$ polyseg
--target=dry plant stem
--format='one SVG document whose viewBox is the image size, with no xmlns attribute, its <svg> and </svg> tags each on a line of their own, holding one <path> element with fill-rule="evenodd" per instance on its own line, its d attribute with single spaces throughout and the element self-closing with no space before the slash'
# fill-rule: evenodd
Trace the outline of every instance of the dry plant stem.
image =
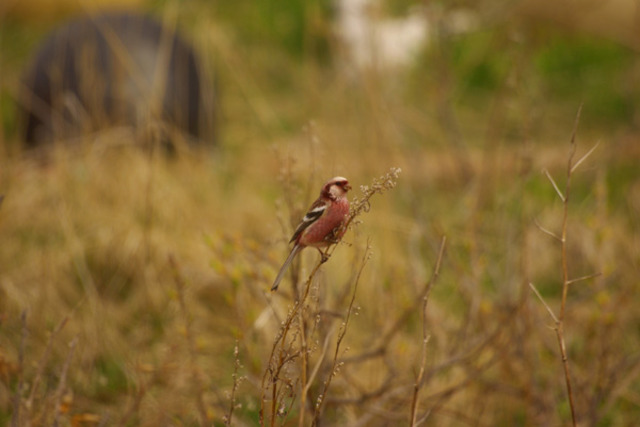
<svg viewBox="0 0 640 427">
<path fill-rule="evenodd" d="M 324 386 L 316 404 L 312 426 L 318 425 L 320 415 L 321 415 L 324 408 L 324 398 L 327 394 L 332 379 L 337 373 L 338 363 L 338 357 L 341 344 L 346 334 L 350 318 L 352 313 L 359 282 L 363 270 L 370 257 L 370 243 L 368 242 L 361 264 L 361 266 L 356 277 L 352 295 L 343 324 L 341 326 L 338 336 L 331 368 L 329 371 L 329 375 L 324 384 Z"/>
<path fill-rule="evenodd" d="M 57 335 L 64 327 L 68 321 L 68 317 L 64 317 L 61 321 L 56 328 L 51 334 L 47 342 L 45 352 L 39 362 L 38 367 L 37 373 L 33 383 L 31 391 L 28 398 L 25 406 L 29 409 L 32 408 L 36 393 L 38 389 L 43 376 L 46 365 L 48 361 L 54 339 Z"/>
<path fill-rule="evenodd" d="M 591 279 L 596 278 L 602 275 L 601 271 L 593 274 L 583 276 L 573 279 L 569 280 L 568 283 L 569 285 L 583 281 Z"/>
<path fill-rule="evenodd" d="M 446 236 L 443 236 L 437 260 L 431 277 L 427 283 L 426 289 L 423 296 L 422 317 L 423 338 L 422 349 L 422 356 L 418 375 L 415 382 L 412 402 L 411 407 L 410 425 L 415 427 L 416 423 L 418 404 L 418 398 L 424 377 L 426 362 L 426 356 L 427 346 L 430 336 L 427 332 L 427 324 L 426 311 L 431 289 L 438 277 L 446 243 Z"/>
<path fill-rule="evenodd" d="M 539 229 L 560 242 L 561 248 L 562 277 L 563 281 L 561 303 L 558 317 L 545 301 L 534 285 L 530 283 L 531 288 L 547 310 L 555 324 L 554 328 L 559 346 L 564 373 L 567 392 L 572 418 L 572 425 L 576 427 L 577 423 L 570 371 L 564 335 L 564 327 L 568 290 L 571 284 L 599 276 L 595 274 L 584 276 L 574 279 L 569 279 L 567 247 L 567 228 L 572 174 L 577 168 L 596 148 L 597 144 L 577 161 L 573 162 L 576 151 L 576 144 L 575 140 L 582 107 L 578 111 L 575 121 L 570 143 L 571 147 L 566 170 L 566 185 L 563 193 L 550 174 L 544 171 L 563 204 L 563 215 L 560 236 L 544 228 L 536 223 Z"/>
<path fill-rule="evenodd" d="M 236 402 L 235 398 L 237 389 L 239 384 L 238 371 L 240 367 L 239 350 L 239 344 L 236 340 L 234 351 L 235 364 L 234 362 L 233 383 L 230 399 L 230 405 L 229 410 L 225 418 L 225 425 L 230 426 Z"/>
<path fill-rule="evenodd" d="M 59 425 L 58 422 L 62 400 L 66 386 L 66 381 L 68 372 L 75 349 L 78 341 L 77 335 L 70 344 L 70 350 L 66 360 L 65 361 L 62 371 L 59 384 L 55 394 L 54 413 L 53 426 L 56 427 Z"/>
<path fill-rule="evenodd" d="M 298 334 L 300 338 L 301 374 L 300 388 L 301 386 L 300 402 L 299 419 L 298 426 L 303 427 L 304 426 L 307 398 L 307 384 L 308 362 L 307 340 L 306 335 L 307 327 L 303 309 L 298 311 L 298 326 L 299 330 Z"/>
<path fill-rule="evenodd" d="M 153 198 L 154 194 L 155 174 L 155 164 L 154 159 L 155 151 L 155 135 L 152 142 L 148 148 L 147 154 L 148 158 L 148 173 L 143 204 L 144 213 L 143 222 L 143 239 L 145 259 L 145 263 L 149 263 L 151 258 L 151 234 L 153 229 L 154 213 L 154 202 Z"/>
<path fill-rule="evenodd" d="M 570 373 L 564 337 L 564 321 L 566 302 L 568 292 L 569 284 L 567 261 L 567 247 L 566 242 L 568 211 L 568 207 L 570 196 L 570 188 L 572 174 L 573 170 L 572 163 L 576 148 L 575 138 L 580 117 L 582 106 L 578 110 L 571 138 L 571 150 L 568 161 L 567 168 L 567 178 L 563 202 L 563 216 L 561 237 L 563 281 L 562 298 L 559 318 L 556 324 L 556 332 L 559 346 L 561 353 L 567 391 L 572 417 L 572 422 L 574 427 L 577 425 Z"/>
<path fill-rule="evenodd" d="M 425 296 L 423 306 L 423 334 L 422 353 L 419 371 L 415 381 L 411 406 L 410 424 L 412 427 L 417 425 L 417 420 L 418 398 L 424 376 L 426 361 L 427 345 L 430 339 L 430 335 L 426 334 L 426 308 L 428 299 Z"/>
<path fill-rule="evenodd" d="M 13 413 L 11 423 L 11 427 L 18 427 L 21 425 L 20 420 L 20 414 L 22 391 L 24 384 L 24 357 L 26 338 L 28 333 L 27 324 L 27 311 L 23 310 L 21 314 L 21 326 L 22 324 L 21 336 L 18 359 L 19 369 L 19 378 L 17 387 L 13 402 Z"/>
<path fill-rule="evenodd" d="M 24 404 L 25 412 L 22 418 L 29 421 L 32 418 L 31 411 L 33 409 L 36 393 L 42 380 L 43 375 L 50 356 L 52 346 L 54 339 L 67 323 L 69 317 L 65 317 L 51 333 L 49 337 L 45 351 L 38 363 L 38 368 L 29 396 Z M 23 335 L 21 343 L 21 351 L 24 351 L 24 341 L 28 333 L 26 322 L 26 311 L 25 311 L 22 318 L 23 326 Z M 15 414 L 19 414 L 21 403 L 19 399 L 14 403 L 18 404 L 18 412 Z M 23 366 L 22 364 L 24 360 L 21 358 L 20 364 L 22 373 Z M 19 383 L 20 397 L 23 386 Z M 46 413 L 47 409 L 45 409 L 40 412 Z M 46 403 L 43 407 L 47 407 Z M 23 357 L 24 353 L 20 356 Z M 21 425 L 20 423 L 15 425 Z"/>
<path fill-rule="evenodd" d="M 204 390 L 197 367 L 195 341 L 194 340 L 191 328 L 191 323 L 189 319 L 189 314 L 185 304 L 184 292 L 185 284 L 180 273 L 176 262 L 173 256 L 169 254 L 169 262 L 173 272 L 179 303 L 181 313 L 184 318 L 185 326 L 185 333 L 187 341 L 191 372 L 197 391 L 196 402 L 200 418 L 201 426 L 209 425 L 203 397 Z"/>
<path fill-rule="evenodd" d="M 383 355 L 386 351 L 388 344 L 395 334 L 399 332 L 402 327 L 418 308 L 424 297 L 429 291 L 431 284 L 431 280 L 424 285 L 424 287 L 413 303 L 408 307 L 404 311 L 380 337 L 377 344 L 372 349 L 351 357 L 342 359 L 343 362 L 348 363 L 355 363 L 367 359 Z M 441 257 L 443 253 L 446 237 L 443 237 L 439 251 L 439 257 L 437 262 L 438 268 L 441 262 Z"/>
<path fill-rule="evenodd" d="M 312 385 L 314 380 L 318 373 L 326 356 L 329 346 L 331 337 L 332 337 L 335 330 L 333 326 L 331 330 L 326 336 L 323 345 L 322 352 L 312 372 L 311 373 L 303 390 L 303 393 L 308 393 Z"/>
<path fill-rule="evenodd" d="M 286 339 L 295 318 L 296 318 L 301 307 L 305 302 L 310 290 L 312 281 L 323 262 L 319 262 L 311 272 L 305 283 L 304 290 L 302 296 L 294 302 L 294 306 L 285 319 L 279 333 L 274 342 L 268 362 L 268 367 L 264 373 L 261 385 L 262 394 L 260 416 L 260 424 L 264 426 L 265 393 L 267 390 L 267 379 L 271 384 L 271 417 L 270 426 L 274 425 L 277 412 L 277 384 L 280 372 L 286 363 L 295 357 L 288 354 L 285 349 Z"/>
<path fill-rule="evenodd" d="M 130 425 L 130 419 L 139 411 L 140 405 L 143 399 L 146 394 L 146 387 L 142 379 L 141 383 L 136 393 L 135 397 L 129 407 L 119 421 L 118 425 L 122 427 Z M 107 419 L 109 417 L 104 417 Z"/>
<path fill-rule="evenodd" d="M 307 340 L 307 321 L 304 315 L 304 307 L 300 310 L 298 310 L 298 334 L 300 338 L 300 349 L 301 371 L 300 386 L 301 390 L 300 395 L 300 408 L 298 422 L 298 426 L 303 427 L 305 424 L 305 418 L 307 407 L 307 399 L 312 380 L 308 380 L 309 364 L 309 354 Z M 329 257 L 326 250 L 321 256 L 320 265 L 328 261 Z M 314 373 L 312 378 L 315 376 L 322 360 L 324 359 L 324 352 Z"/>
</svg>

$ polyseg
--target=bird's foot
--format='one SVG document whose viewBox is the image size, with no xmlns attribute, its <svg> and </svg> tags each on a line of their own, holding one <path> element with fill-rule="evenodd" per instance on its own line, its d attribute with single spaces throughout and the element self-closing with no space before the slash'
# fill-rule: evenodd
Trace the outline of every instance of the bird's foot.
<svg viewBox="0 0 640 427">
<path fill-rule="evenodd" d="M 318 250 L 321 256 L 321 260 L 320 263 L 322 264 L 328 261 L 329 257 L 326 253 L 319 249 Z"/>
</svg>

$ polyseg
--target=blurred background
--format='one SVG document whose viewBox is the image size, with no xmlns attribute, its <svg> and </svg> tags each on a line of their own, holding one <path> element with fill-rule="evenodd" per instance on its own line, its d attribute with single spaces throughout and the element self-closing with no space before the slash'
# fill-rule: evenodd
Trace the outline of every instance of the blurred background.
<svg viewBox="0 0 640 427">
<path fill-rule="evenodd" d="M 640 416 L 640 315 L 635 303 L 640 279 L 640 4 L 637 0 L 587 2 L 539 0 L 422 1 L 416 0 L 321 0 L 153 1 L 5 0 L 0 3 L 0 196 L 0 366 L 0 424 L 13 425 L 214 425 L 258 425 L 265 392 L 262 380 L 279 325 L 294 300 L 289 276 L 275 295 L 267 291 L 286 253 L 288 237 L 325 180 L 338 174 L 350 178 L 354 196 L 393 166 L 402 168 L 396 189 L 372 199 L 372 207 L 320 271 L 308 307 L 310 360 L 320 368 L 306 392 L 314 403 L 332 369 L 323 345 L 334 345 L 367 241 L 373 252 L 359 282 L 356 300 L 358 316 L 351 319 L 340 355 L 341 369 L 332 382 L 322 418 L 325 425 L 398 425 L 409 421 L 413 387 L 422 356 L 421 290 L 433 271 L 442 237 L 447 236 L 446 253 L 426 311 L 426 372 L 417 406 L 425 425 L 567 425 L 571 417 L 561 360 L 550 315 L 528 286 L 533 282 L 554 312 L 559 313 L 564 271 L 571 277 L 590 277 L 571 286 L 565 314 L 565 331 L 579 425 L 632 425 Z M 56 109 L 34 112 L 40 119 L 63 115 L 72 130 L 32 141 L 26 136 L 28 96 L 39 91 L 28 77 L 61 57 L 61 43 L 51 34 L 71 22 L 115 12 L 148 17 L 165 29 L 158 38 L 133 31 L 114 44 L 120 49 L 100 51 L 109 58 L 153 58 L 151 68 L 124 69 L 124 84 L 116 85 L 120 71 L 99 65 L 60 69 L 74 82 L 92 76 Z M 573 132 L 579 110 L 574 162 L 597 146 L 572 176 L 567 225 L 567 267 L 563 267 L 560 245 L 547 233 L 561 234 L 564 207 L 544 170 L 564 193 Z M 289 403 L 274 418 L 279 425 L 305 424 L 299 414 L 314 410 L 300 405 L 300 366 L 294 360 L 284 375 L 292 388 Z M 180 48 L 194 59 L 161 61 L 166 34 L 180 38 Z M 318 259 L 310 250 L 298 267 L 303 279 Z M 154 75 L 144 95 L 127 84 Z M 82 29 L 65 42 L 73 46 L 86 38 Z M 82 97 L 98 93 L 96 111 Z M 112 114 L 111 105 L 122 105 L 123 115 Z M 53 77 L 40 94 L 52 93 Z M 195 130 L 181 119 L 197 121 Z"/>
</svg>

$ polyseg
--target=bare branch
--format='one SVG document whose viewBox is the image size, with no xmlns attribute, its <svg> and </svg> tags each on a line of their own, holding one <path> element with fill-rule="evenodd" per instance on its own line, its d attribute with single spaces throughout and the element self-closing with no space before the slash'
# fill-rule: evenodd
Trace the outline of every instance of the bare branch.
<svg viewBox="0 0 640 427">
<path fill-rule="evenodd" d="M 582 281 L 587 280 L 601 276 L 603 274 L 600 272 L 596 273 L 584 276 L 573 279 L 567 281 L 567 285 L 568 285 Z"/>
<path fill-rule="evenodd" d="M 169 264 L 172 270 L 177 293 L 180 310 L 183 317 L 184 322 L 186 343 L 189 356 L 190 368 L 192 379 L 197 390 L 196 399 L 196 404 L 200 417 L 201 425 L 208 425 L 208 418 L 203 396 L 204 392 L 204 386 L 201 379 L 197 363 L 197 356 L 195 340 L 192 329 L 190 318 L 185 299 L 185 290 L 186 286 L 178 265 L 171 253 L 168 258 Z"/>
<path fill-rule="evenodd" d="M 334 329 L 326 335 L 323 345 L 322 352 L 318 360 L 307 381 L 307 383 L 304 387 L 303 394 L 309 393 L 308 392 L 319 371 L 326 356 L 330 342 L 331 338 L 332 338 Z"/>
<path fill-rule="evenodd" d="M 417 421 L 418 398 L 424 377 L 426 362 L 427 345 L 430 339 L 430 335 L 427 332 L 427 322 L 426 311 L 430 293 L 432 287 L 438 277 L 446 242 L 446 236 L 443 236 L 437 260 L 431 277 L 427 284 L 423 297 L 422 318 L 423 337 L 422 348 L 422 354 L 419 372 L 414 385 L 414 392 L 411 406 L 410 423 L 411 426 L 415 426 Z"/>
<path fill-rule="evenodd" d="M 575 146 L 575 139 L 577 132 L 578 126 L 580 121 L 581 113 L 583 106 L 582 102 L 578 109 L 574 123 L 574 126 L 572 132 L 571 139 L 570 141 L 571 145 Z"/>
<path fill-rule="evenodd" d="M 570 172 L 573 173 L 581 163 L 587 159 L 595 150 L 598 147 L 599 143 L 598 141 L 588 152 L 584 155 L 571 167 Z"/>
<path fill-rule="evenodd" d="M 552 310 L 548 305 L 537 289 L 534 285 L 533 283 L 529 282 L 530 287 L 544 306 L 547 310 L 552 318 L 556 324 L 556 326 L 559 322 L 558 318 L 555 315 Z"/>
<path fill-rule="evenodd" d="M 422 355 L 419 372 L 414 385 L 414 390 L 412 402 L 411 407 L 411 417 L 410 426 L 417 426 L 417 419 L 418 397 L 424 375 L 425 370 L 426 362 L 427 345 L 430 339 L 430 335 L 426 335 L 423 339 L 422 351 Z M 424 309 L 426 312 L 426 297 L 425 302 Z"/>
<path fill-rule="evenodd" d="M 562 238 L 553 232 L 547 229 L 540 225 L 536 218 L 534 221 L 534 222 L 538 229 L 544 233 L 550 236 L 560 242 L 562 242 Z"/>
<path fill-rule="evenodd" d="M 553 187 L 562 201 L 563 203 L 567 200 L 563 194 L 554 180 L 548 171 L 549 170 L 544 169 L 543 172 L 549 180 L 551 183 Z"/>
<path fill-rule="evenodd" d="M 563 205 L 562 233 L 561 254 L 563 283 L 562 290 L 562 295 L 556 333 L 561 355 L 561 359 L 565 376 L 567 395 L 571 412 L 573 426 L 576 427 L 577 423 L 569 364 L 564 337 L 564 321 L 566 304 L 569 286 L 569 277 L 567 246 L 567 229 L 569 209 L 569 201 L 571 186 L 572 173 L 575 168 L 572 164 L 577 147 L 575 139 L 583 105 L 580 105 L 577 113 L 571 138 L 571 150 L 567 165 L 567 178 L 565 188 L 565 197 Z"/>
<path fill-rule="evenodd" d="M 54 427 L 58 427 L 58 419 L 60 414 L 63 396 L 66 385 L 67 376 L 68 372 L 75 349 L 78 341 L 77 335 L 70 344 L 70 350 L 68 355 L 63 366 L 59 384 L 56 393 L 55 392 L 56 397 L 55 401 L 53 425 Z"/>
<path fill-rule="evenodd" d="M 346 334 L 350 319 L 353 312 L 353 308 L 358 287 L 363 270 L 370 258 L 371 252 L 370 242 L 367 242 L 367 246 L 361 264 L 360 268 L 354 281 L 354 288 L 344 321 L 341 326 L 339 331 L 332 363 L 328 377 L 324 383 L 323 389 L 317 400 L 315 407 L 314 415 L 311 426 L 317 426 L 321 415 L 325 405 L 325 398 L 332 380 L 341 364 L 338 359 L 339 352 L 341 344 Z"/>
<path fill-rule="evenodd" d="M 234 350 L 234 370 L 232 376 L 233 380 L 233 384 L 231 392 L 230 399 L 229 409 L 227 414 L 224 418 L 225 426 L 230 426 L 236 404 L 236 393 L 241 379 L 238 375 L 238 372 L 241 365 L 239 355 L 239 344 L 236 339 Z"/>
<path fill-rule="evenodd" d="M 48 362 L 52 347 L 54 339 L 67 323 L 69 318 L 65 316 L 58 325 L 51 333 L 47 342 L 45 351 L 38 364 L 38 369 L 28 398 L 26 404 L 27 408 L 32 408 L 36 393 L 39 388 L 40 383 L 44 374 L 46 366 Z"/>
<path fill-rule="evenodd" d="M 11 421 L 11 427 L 17 427 L 21 425 L 20 416 L 20 410 L 22 403 L 22 393 L 24 386 L 24 380 L 23 376 L 24 370 L 24 361 L 25 345 L 28 332 L 27 323 L 27 311 L 23 310 L 21 314 L 21 338 L 18 356 L 19 370 L 20 373 L 18 383 L 13 402 L 13 413 Z"/>
</svg>

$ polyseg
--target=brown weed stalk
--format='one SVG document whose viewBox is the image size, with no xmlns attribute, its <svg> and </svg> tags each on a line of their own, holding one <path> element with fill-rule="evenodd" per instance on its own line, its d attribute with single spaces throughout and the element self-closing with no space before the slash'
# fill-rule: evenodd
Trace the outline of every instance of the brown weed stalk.
<svg viewBox="0 0 640 427">
<path fill-rule="evenodd" d="M 425 373 L 427 346 L 430 336 L 427 331 L 427 322 L 426 311 L 431 289 L 439 276 L 440 268 L 444 252 L 446 240 L 444 236 L 442 239 L 438 257 L 431 276 L 426 285 L 422 297 L 423 304 L 422 307 L 422 338 L 421 361 L 417 377 L 415 381 L 411 406 L 410 425 L 413 426 L 417 425 L 418 401 L 419 393 L 423 383 Z"/>
<path fill-rule="evenodd" d="M 59 383 L 57 389 L 55 393 L 54 408 L 54 416 L 52 425 L 55 427 L 59 426 L 59 418 L 61 413 L 62 407 L 62 403 L 65 390 L 67 382 L 67 377 L 68 373 L 78 340 L 78 337 L 76 336 L 69 345 L 70 349 L 67 357 L 65 361 L 62 369 L 60 378 Z"/>
<path fill-rule="evenodd" d="M 293 307 L 289 312 L 280 329 L 274 341 L 268 363 L 268 367 L 264 373 L 261 385 L 262 394 L 260 414 L 260 421 L 261 425 L 265 425 L 266 394 L 271 387 L 271 404 L 270 408 L 271 416 L 270 426 L 275 425 L 275 418 L 278 414 L 282 415 L 286 414 L 285 409 L 276 409 L 282 397 L 282 388 L 277 387 L 281 383 L 291 391 L 290 398 L 294 399 L 293 388 L 293 384 L 289 383 L 280 375 L 287 366 L 299 356 L 300 352 L 292 346 L 295 340 L 287 341 L 287 337 L 291 330 L 294 320 L 298 318 L 298 312 L 308 296 L 312 281 L 323 262 L 322 260 L 316 264 L 305 283 L 303 294 L 300 298 L 295 301 Z"/>
<path fill-rule="evenodd" d="M 574 163 L 574 158 L 577 147 L 575 140 L 582 107 L 580 107 L 576 117 L 570 141 L 570 150 L 566 172 L 566 182 L 564 191 L 561 190 L 549 172 L 545 170 L 544 172 L 563 204 L 563 212 L 560 236 L 553 232 L 537 224 L 541 231 L 550 236 L 560 244 L 561 250 L 562 278 L 562 293 L 559 313 L 557 317 L 533 283 L 529 283 L 530 287 L 544 306 L 553 320 L 557 340 L 564 372 L 567 396 L 571 412 L 573 426 L 577 426 L 577 418 L 570 372 L 569 360 L 566 349 L 564 328 L 568 291 L 571 284 L 596 277 L 599 273 L 572 279 L 570 278 L 568 268 L 567 243 L 567 231 L 571 183 L 573 174 L 577 168 L 596 148 L 597 144 L 578 160 Z"/>
<path fill-rule="evenodd" d="M 318 423 L 324 407 L 324 398 L 327 394 L 331 381 L 338 372 L 342 363 L 338 361 L 341 344 L 346 334 L 350 318 L 353 312 L 353 307 L 361 275 L 363 270 L 371 255 L 370 244 L 368 243 L 362 260 L 361 265 L 354 282 L 354 287 L 351 299 L 350 300 L 344 322 L 341 324 L 330 369 L 328 377 L 324 382 L 322 392 L 318 397 L 316 402 L 312 426 L 316 426 Z"/>
<path fill-rule="evenodd" d="M 13 400 L 13 411 L 11 423 L 11 427 L 18 427 L 20 424 L 20 411 L 22 403 L 22 394 L 24 386 L 24 358 L 26 337 L 28 333 L 27 324 L 27 311 L 23 310 L 21 314 L 21 336 L 18 357 L 18 367 L 20 375 L 19 376 L 17 388 Z"/>
<path fill-rule="evenodd" d="M 239 355 L 239 344 L 237 340 L 234 349 L 234 370 L 232 376 L 233 384 L 229 399 L 230 400 L 228 412 L 223 419 L 225 426 L 230 426 L 232 419 L 234 410 L 236 406 L 236 396 L 237 390 L 243 378 L 239 376 L 238 372 L 241 366 Z"/>
<path fill-rule="evenodd" d="M 184 319 L 185 327 L 185 333 L 189 358 L 191 374 L 197 390 L 196 403 L 200 419 L 201 425 L 205 426 L 209 424 L 204 399 L 204 386 L 201 379 L 197 363 L 195 339 L 192 331 L 190 317 L 185 300 L 184 290 L 186 286 L 174 257 L 170 254 L 169 259 L 169 263 L 173 273 L 181 313 Z"/>
</svg>

